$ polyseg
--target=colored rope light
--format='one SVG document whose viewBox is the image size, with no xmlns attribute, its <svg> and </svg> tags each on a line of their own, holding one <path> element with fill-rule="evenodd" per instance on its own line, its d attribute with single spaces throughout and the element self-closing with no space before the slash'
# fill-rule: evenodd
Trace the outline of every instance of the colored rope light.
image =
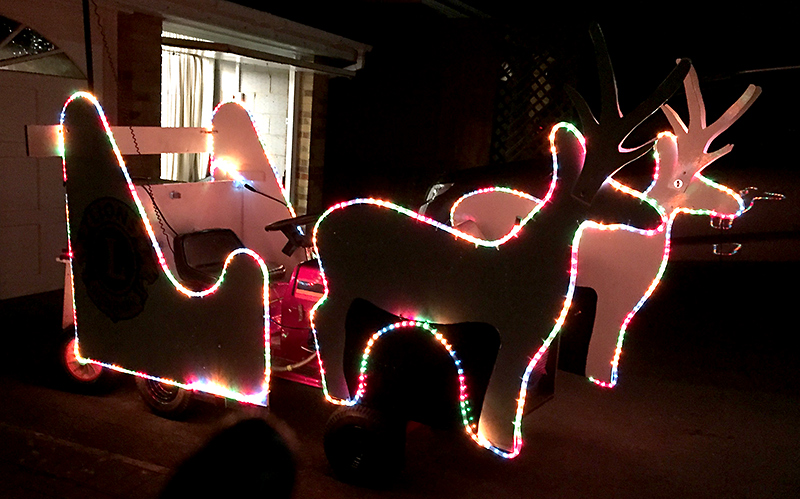
<svg viewBox="0 0 800 499">
<path fill-rule="evenodd" d="M 476 424 L 471 414 L 472 410 L 470 404 L 466 383 L 466 378 L 458 356 L 450 344 L 436 328 L 426 321 L 412 320 L 404 320 L 389 325 L 376 332 L 369 339 L 362 355 L 359 372 L 358 387 L 355 395 L 352 400 L 348 401 L 348 405 L 355 405 L 362 399 L 367 387 L 367 374 L 370 356 L 374 344 L 387 333 L 407 329 L 417 328 L 427 332 L 443 346 L 453 361 L 459 379 L 459 391 L 458 396 L 462 422 L 468 433 L 475 438 Z"/>
<path fill-rule="evenodd" d="M 549 137 L 553 154 L 553 173 L 547 194 L 510 232 L 501 238 L 493 240 L 486 240 L 470 235 L 443 223 L 388 201 L 372 198 L 359 198 L 336 204 L 326 210 L 319 218 L 314 226 L 312 239 L 315 256 L 320 257 L 317 248 L 317 236 L 318 228 L 322 221 L 333 212 L 356 204 L 368 204 L 390 209 L 396 212 L 449 233 L 456 238 L 484 247 L 497 248 L 511 239 L 531 220 L 552 197 L 558 180 L 557 172 L 558 168 L 554 143 L 556 132 L 563 128 L 574 134 L 585 149 L 585 140 L 578 130 L 572 125 L 568 123 L 560 123 L 554 126 Z M 520 191 L 514 191 L 517 195 L 526 196 Z"/>
<path fill-rule="evenodd" d="M 96 360 L 82 357 L 78 351 L 76 342 L 76 357 L 80 363 L 93 363 L 117 371 L 130 374 L 186 389 L 202 391 L 249 403 L 266 405 L 268 396 L 271 366 L 270 362 L 269 327 L 268 315 L 269 305 L 269 276 L 266 262 L 255 252 L 246 248 L 240 248 L 230 253 L 226 259 L 221 275 L 213 285 L 201 291 L 194 291 L 182 285 L 169 268 L 163 252 L 148 218 L 143 204 L 135 188 L 102 107 L 94 96 L 86 92 L 77 92 L 68 99 L 61 112 L 60 123 L 63 128 L 66 111 L 70 103 L 77 99 L 85 99 L 94 106 L 127 184 L 128 190 L 135 204 L 156 255 L 162 272 L 177 291 L 191 298 L 202 298 L 210 295 L 217 291 L 224 281 L 228 266 L 236 255 L 244 254 L 252 258 L 258 265 L 263 276 L 264 284 L 262 292 L 264 311 L 264 342 L 265 372 L 261 390 L 251 394 L 244 394 L 211 380 L 197 380 L 187 384 L 167 379 L 155 377 Z M 78 327 L 74 288 L 74 274 L 72 266 L 72 250 L 69 220 L 69 204 L 67 195 L 66 203 L 68 243 L 70 258 L 71 282 L 73 290 L 73 317 L 77 339 Z M 62 160 L 66 179 L 66 157 L 62 154 Z"/>
<path fill-rule="evenodd" d="M 57 133 L 56 142 L 57 140 L 56 149 L 56 156 L 63 158 L 64 156 L 64 142 L 65 144 L 63 125 L 59 125 L 57 128 Z M 65 184 L 67 180 L 66 165 L 62 160 L 62 179 Z"/>
<path fill-rule="evenodd" d="M 750 207 L 745 207 L 745 203 L 740 194 L 727 187 L 712 180 L 704 176 L 699 172 L 694 176 L 696 178 L 711 188 L 716 189 L 726 194 L 735 199 L 739 206 L 739 208 L 735 213 L 723 214 L 711 209 L 697 210 L 686 208 L 682 208 L 684 213 L 695 215 L 709 215 L 707 216 L 732 220 L 742 215 Z"/>
<path fill-rule="evenodd" d="M 350 206 L 364 204 L 386 208 L 450 234 L 457 239 L 474 244 L 478 247 L 497 248 L 515 236 L 541 209 L 552 198 L 558 179 L 558 154 L 555 144 L 555 135 L 560 129 L 565 129 L 574 135 L 585 150 L 585 139 L 572 124 L 560 123 L 554 126 L 549 137 L 553 162 L 553 174 L 547 194 L 510 232 L 501 238 L 493 240 L 486 240 L 472 236 L 447 225 L 408 209 L 387 201 L 371 198 L 360 198 L 336 204 L 327 210 L 317 221 L 313 230 L 312 239 L 315 256 L 320 260 L 320 270 L 325 290 L 321 299 L 316 303 L 311 312 L 311 320 L 321 377 L 323 392 L 328 402 L 339 405 L 352 405 L 356 403 L 366 384 L 366 365 L 362 356 L 362 372 L 356 397 L 348 400 L 333 397 L 327 385 L 326 373 L 320 352 L 318 332 L 314 323 L 316 312 L 327 300 L 330 288 L 319 251 L 318 232 L 321 223 L 333 212 Z M 530 361 L 522 377 L 515 418 L 512 422 L 514 430 L 513 446 L 510 451 L 495 446 L 466 419 L 464 425 L 471 438 L 479 445 L 504 458 L 515 458 L 519 453 L 523 443 L 521 431 L 521 422 L 527 391 L 527 385 L 534 368 L 545 354 L 564 323 L 574 294 L 577 265 L 577 245 L 583 225 L 578 228 L 574 241 L 570 282 L 562 310 L 553 328 L 541 346 Z M 374 341 L 390 329 L 385 328 L 373 335 L 365 351 L 367 357 Z M 631 227 L 619 225 L 609 226 L 596 225 L 607 230 L 637 230 Z M 413 321 L 416 328 L 418 324 L 428 324 L 424 322 Z M 466 398 L 466 385 L 463 389 L 462 395 Z M 453 352 L 452 359 L 458 360 Z"/>
<path fill-rule="evenodd" d="M 621 230 L 649 236 L 665 231 L 668 227 L 663 223 L 655 229 L 641 229 L 623 224 L 604 224 L 592 221 L 584 221 L 577 230 L 573 238 L 570 265 L 570 279 L 566 298 L 560 314 L 554 326 L 542 345 L 531 360 L 524 374 L 516 416 L 514 423 L 514 449 L 502 457 L 515 457 L 519 452 L 523 443 L 521 432 L 521 423 L 527 391 L 527 385 L 532 372 L 549 348 L 552 342 L 557 336 L 563 326 L 572 303 L 578 275 L 579 249 L 581 236 L 586 229 L 606 231 L 617 231 Z"/>
<path fill-rule="evenodd" d="M 576 238 L 572 247 L 577 250 L 582 232 L 587 229 L 610 231 L 622 230 L 639 234 L 646 237 L 650 237 L 670 230 L 671 224 L 664 208 L 645 193 L 651 189 L 655 182 L 651 183 L 647 190 L 643 193 L 630 188 L 610 178 L 609 184 L 619 191 L 637 198 L 653 207 L 660 215 L 662 222 L 658 227 L 651 229 L 641 229 L 623 224 L 605 224 L 589 221 L 583 223 L 576 233 Z M 502 187 L 490 187 L 470 192 L 458 199 L 451 209 L 450 214 L 451 225 L 455 223 L 455 214 L 461 202 L 475 195 L 496 192 L 511 194 L 530 201 L 540 206 L 544 203 L 534 196 L 518 190 Z M 616 381 L 616 368 L 618 362 L 625 331 L 628 323 L 654 290 L 666 266 L 668 251 L 664 256 L 657 278 L 653 282 L 646 293 L 634 309 L 628 316 L 624 323 L 618 339 L 617 349 L 613 363 L 614 367 L 614 385 Z M 533 359 L 524 379 L 523 386 L 527 385 L 527 378 L 543 355 L 562 326 L 571 304 L 571 294 L 574 290 L 574 285 L 569 292 L 570 301 L 566 302 L 556 326 L 541 349 Z M 576 254 L 574 254 L 571 272 L 577 278 L 577 265 Z M 613 385 L 592 378 L 593 382 L 609 386 Z M 656 175 L 658 170 L 658 156 L 656 152 Z M 517 410 L 521 411 L 524 407 L 524 401 Z"/>
<path fill-rule="evenodd" d="M 707 152 L 714 139 L 740 117 L 760 94 L 760 88 L 750 85 L 743 95 L 714 123 L 707 127 L 705 109 L 699 87 L 699 82 L 695 70 L 691 67 L 684 81 L 690 119 L 689 125 L 685 124 L 678 114 L 666 103 L 662 108 L 675 133 L 663 132 L 657 136 L 656 153 L 663 146 L 665 151 L 674 152 L 668 173 L 672 178 L 660 179 L 660 162 L 657 154 L 653 181 L 644 193 L 654 197 L 669 212 L 667 229 L 664 235 L 664 254 L 655 278 L 635 307 L 626 317 L 619 332 L 612 364 L 611 379 L 607 382 L 589 378 L 600 386 L 613 387 L 618 379 L 618 368 L 622 344 L 627 327 L 631 319 L 656 288 L 663 274 L 669 258 L 671 229 L 678 214 L 710 215 L 712 226 L 719 228 L 728 228 L 731 221 L 749 209 L 740 195 L 732 190 L 705 177 L 701 173 L 708 165 L 730 152 L 732 145 L 728 145 L 712 153 Z M 695 200 L 689 190 L 695 179 L 711 189 L 715 189 L 736 201 L 737 209 L 731 213 L 721 213 L 713 208 L 696 208 L 691 205 L 701 199 Z M 659 188 L 653 189 L 658 182 Z"/>
<path fill-rule="evenodd" d="M 454 203 L 450 210 L 450 214 L 449 218 L 451 226 L 456 226 L 455 216 L 458 206 L 467 199 L 476 195 L 495 192 L 501 192 L 513 195 L 530 201 L 535 204 L 532 210 L 539 211 L 544 204 L 545 201 L 522 191 L 505 187 L 496 186 L 494 187 L 489 187 L 476 190 L 463 195 Z"/>
<path fill-rule="evenodd" d="M 547 194 L 538 207 L 536 207 L 507 234 L 500 239 L 489 241 L 478 238 L 408 209 L 385 200 L 370 198 L 359 198 L 336 204 L 325 211 L 318 219 L 314 226 L 312 233 L 313 255 L 317 258 L 324 286 L 324 291 L 323 295 L 312 308 L 310 314 L 312 329 L 319 365 L 324 396 L 331 403 L 338 405 L 352 405 L 352 403 L 332 396 L 327 386 L 324 366 L 320 354 L 320 347 L 314 320 L 317 310 L 326 302 L 329 292 L 329 285 L 321 257 L 318 250 L 317 234 L 320 224 L 333 212 L 353 205 L 366 204 L 387 208 L 451 234 L 456 238 L 483 247 L 496 248 L 514 237 L 553 195 L 558 178 L 557 174 L 558 168 L 557 156 L 555 148 L 555 135 L 562 127 L 577 137 L 585 152 L 585 139 L 575 126 L 568 123 L 560 123 L 554 126 L 549 136 L 553 161 L 553 174 Z"/>
<path fill-rule="evenodd" d="M 512 423 L 514 429 L 512 450 L 498 448 L 476 430 L 473 423 L 464 425 L 471 438 L 481 446 L 504 458 L 513 458 L 518 455 L 523 444 L 521 425 L 530 377 L 562 328 L 572 303 L 578 275 L 578 257 L 581 238 L 585 230 L 617 231 L 621 230 L 635 233 L 648 238 L 663 234 L 665 238 L 665 248 L 657 274 L 635 307 L 626 317 L 621 328 L 612 362 L 613 371 L 611 383 L 593 379 L 596 384 L 609 387 L 614 386 L 618 378 L 618 365 L 625 333 L 629 322 L 652 294 L 663 276 L 669 256 L 669 236 L 676 216 L 681 213 L 700 214 L 733 218 L 741 214 L 744 204 L 735 192 L 698 174 L 698 179 L 713 188 L 720 190 L 736 199 L 740 209 L 734 214 L 721 214 L 715 210 L 703 209 L 676 208 L 670 213 L 654 199 L 646 194 L 630 188 L 612 179 L 609 183 L 615 188 L 647 203 L 659 213 L 663 223 L 652 229 L 641 229 L 623 224 L 603 224 L 592 221 L 585 221 L 580 224 L 573 237 L 569 284 L 564 303 L 552 329 L 529 362 L 522 378 L 515 417 Z M 554 161 L 553 181 L 544 201 L 520 191 L 502 187 L 494 187 L 478 190 L 461 197 L 451 210 L 451 222 L 458 203 L 473 195 L 489 192 L 504 192 L 530 200 L 536 205 L 527 216 L 504 237 L 490 241 L 474 237 L 389 202 L 370 198 L 353 200 L 333 206 L 319 219 L 313 231 L 315 252 L 319 258 L 317 239 L 318 228 L 323 219 L 333 211 L 357 204 L 370 204 L 390 209 L 443 230 L 458 238 L 479 246 L 497 248 L 516 234 L 546 203 L 552 195 L 556 179 L 557 157 L 552 133 L 551 143 Z M 327 388 L 322 360 L 318 352 L 325 396 L 332 404 L 351 405 L 357 402 L 366 386 L 366 360 L 372 345 L 387 330 L 381 330 L 370 340 L 362 360 L 362 375 L 359 380 L 359 389 L 355 398 L 350 400 L 338 400 L 331 396 Z M 326 276 L 322 270 L 325 294 L 312 311 L 312 316 L 327 297 L 329 288 Z M 319 353 L 319 343 L 314 329 L 316 345 Z M 648 193 L 654 183 L 647 188 Z"/>
<path fill-rule="evenodd" d="M 241 101 L 228 101 L 217 105 L 212 114 L 212 116 L 216 114 L 222 105 L 227 104 L 235 104 L 244 110 L 247 114 L 249 118 L 255 134 L 263 152 L 266 161 L 273 173 L 286 205 L 292 218 L 298 217 L 291 203 L 289 194 L 284 187 L 283 183 L 277 180 L 280 178 L 280 173 L 269 159 L 266 152 L 268 148 L 260 132 L 255 119 L 251 111 Z M 211 174 L 218 168 L 242 184 L 250 182 L 240 174 L 233 165 L 221 158 L 217 158 L 216 155 L 212 154 L 211 163 Z M 210 135 L 213 144 L 213 134 L 208 134 Z M 209 150 L 214 151 L 213 146 Z"/>
<path fill-rule="evenodd" d="M 620 225 L 620 230 L 624 227 L 629 227 L 629 231 L 641 233 L 645 235 L 651 235 L 663 231 L 666 221 L 667 215 L 665 209 L 652 198 L 648 197 L 645 193 L 640 192 L 626 186 L 610 178 L 609 183 L 616 189 L 624 193 L 635 197 L 648 204 L 659 213 L 662 220 L 661 226 L 651 229 L 640 229 L 630 226 L 626 226 L 622 224 L 610 224 L 606 227 L 612 227 L 616 225 Z M 527 199 L 535 204 L 534 209 L 539 211 L 545 202 L 538 198 L 522 191 L 509 188 L 497 186 L 479 189 L 468 193 L 460 197 L 451 208 L 450 213 L 450 222 L 451 226 L 456 225 L 455 217 L 458 206 L 467 199 L 473 196 L 482 194 L 499 192 L 514 195 L 523 199 Z"/>
<path fill-rule="evenodd" d="M 666 269 L 670 251 L 670 237 L 669 237 L 674 220 L 674 216 L 669 218 L 664 231 L 665 237 L 665 242 L 664 251 L 657 274 L 644 294 L 640 299 L 632 310 L 627 314 L 619 331 L 614 356 L 611 362 L 612 370 L 610 381 L 602 381 L 590 376 L 589 380 L 599 386 L 606 388 L 612 388 L 617 384 L 618 376 L 619 361 L 622 353 L 622 347 L 627 329 L 629 323 L 655 290 L 659 283 Z M 647 237 L 651 237 L 656 234 L 641 234 Z"/>
<path fill-rule="evenodd" d="M 704 184 L 725 194 L 734 200 L 739 207 L 734 213 L 721 213 L 713 209 L 697 209 L 681 206 L 669 206 L 673 210 L 666 216 L 666 208 L 660 204 L 656 205 L 665 222 L 665 230 L 659 232 L 664 238 L 664 250 L 661 261 L 655 277 L 643 295 L 634 307 L 625 317 L 619 331 L 614 355 L 611 364 L 612 370 L 609 382 L 590 377 L 590 381 L 599 386 L 606 388 L 612 388 L 617 385 L 619 374 L 619 362 L 622 352 L 622 347 L 629 323 L 653 293 L 662 279 L 669 259 L 671 245 L 671 231 L 675 220 L 679 214 L 704 215 L 725 220 L 732 220 L 744 213 L 747 209 L 741 196 L 731 189 L 707 178 L 700 173 L 701 169 L 691 178 L 696 179 Z M 656 149 L 655 155 L 656 161 L 654 179 L 645 192 L 638 194 L 645 196 L 651 191 L 659 179 L 660 165 L 661 160 Z M 637 195 L 636 191 L 612 179 L 610 183 L 614 188 L 633 195 Z M 665 204 L 672 205 L 675 200 L 682 204 L 687 201 L 686 196 L 676 196 L 668 200 L 655 200 Z M 663 132 L 658 135 L 658 141 L 667 140 L 676 143 L 677 137 L 669 132 Z M 658 233 L 642 233 L 643 237 L 655 237 Z"/>
</svg>

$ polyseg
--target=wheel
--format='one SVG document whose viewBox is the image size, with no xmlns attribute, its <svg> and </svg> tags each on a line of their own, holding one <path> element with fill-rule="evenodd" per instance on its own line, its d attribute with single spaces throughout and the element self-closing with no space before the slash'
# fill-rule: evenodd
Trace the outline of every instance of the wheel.
<svg viewBox="0 0 800 499">
<path fill-rule="evenodd" d="M 357 485 L 377 487 L 386 485 L 398 476 L 404 465 L 405 429 L 404 422 L 396 421 L 373 409 L 359 405 L 343 407 L 335 411 L 327 422 L 324 438 L 324 450 L 335 475 L 342 481 Z"/>
<path fill-rule="evenodd" d="M 99 365 L 91 363 L 81 363 L 75 353 L 76 340 L 73 325 L 63 330 L 63 337 L 59 345 L 58 355 L 61 368 L 62 379 L 69 389 L 86 393 L 99 393 L 109 389 L 111 375 L 108 370 Z"/>
<path fill-rule="evenodd" d="M 163 383 L 146 378 L 136 377 L 136 385 L 140 395 L 147 406 L 156 414 L 169 419 L 178 419 L 184 415 L 190 407 L 192 399 L 192 393 L 186 390 L 176 386 Z"/>
</svg>

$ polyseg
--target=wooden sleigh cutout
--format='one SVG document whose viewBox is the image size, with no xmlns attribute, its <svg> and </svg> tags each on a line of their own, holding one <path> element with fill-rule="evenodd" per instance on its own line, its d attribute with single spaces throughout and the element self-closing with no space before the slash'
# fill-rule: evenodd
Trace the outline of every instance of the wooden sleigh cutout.
<svg viewBox="0 0 800 499">
<path fill-rule="evenodd" d="M 304 255 L 289 257 L 279 251 L 285 242 L 281 234 L 263 232 L 264 221 L 287 218 L 295 215 L 290 206 L 267 200 L 247 192 L 233 180 L 134 186 L 114 137 L 98 102 L 89 94 L 77 93 L 67 103 L 62 114 L 63 145 L 74 311 L 77 338 L 76 357 L 85 361 L 189 390 L 205 392 L 259 405 L 267 405 L 270 378 L 269 277 L 271 267 L 295 265 Z M 227 256 L 221 276 L 206 284 L 189 286 L 176 275 L 173 255 L 165 249 L 174 241 L 153 227 L 156 203 L 169 215 L 177 232 L 195 232 L 213 228 L 235 231 L 248 247 L 235 249 Z M 231 176 L 242 178 L 231 166 L 250 171 L 259 190 L 283 197 L 247 112 L 234 103 L 220 107 L 215 113 L 213 149 L 217 166 L 228 165 Z M 257 223 L 248 225 L 247 216 L 256 217 Z"/>
</svg>

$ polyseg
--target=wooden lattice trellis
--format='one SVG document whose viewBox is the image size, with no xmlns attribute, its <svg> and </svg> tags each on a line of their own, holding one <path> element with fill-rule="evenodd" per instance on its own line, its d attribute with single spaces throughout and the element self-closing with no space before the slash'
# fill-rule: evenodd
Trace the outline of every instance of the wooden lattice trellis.
<svg viewBox="0 0 800 499">
<path fill-rule="evenodd" d="M 517 34 L 505 36 L 504 55 L 496 100 L 490 156 L 492 163 L 504 163 L 529 159 L 542 154 L 548 154 L 546 136 L 551 125 L 559 121 L 574 121 L 573 108 L 564 91 L 564 85 L 574 80 L 574 74 L 570 47 L 551 47 L 539 40 Z"/>
</svg>

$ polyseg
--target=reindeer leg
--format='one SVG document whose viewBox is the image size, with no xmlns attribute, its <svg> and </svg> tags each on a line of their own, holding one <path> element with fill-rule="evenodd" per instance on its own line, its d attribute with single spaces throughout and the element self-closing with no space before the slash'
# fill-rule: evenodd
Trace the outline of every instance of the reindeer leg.
<svg viewBox="0 0 800 499">
<path fill-rule="evenodd" d="M 521 356 L 518 349 L 501 347 L 493 373 L 485 395 L 479 422 L 478 440 L 481 445 L 504 457 L 514 457 L 519 453 L 522 443 L 521 423 L 527 391 L 539 381 L 549 344 L 549 342 L 537 351 L 533 357 Z"/>
<path fill-rule="evenodd" d="M 324 307 L 319 308 L 313 317 L 314 333 L 316 339 L 318 355 L 321 364 L 320 368 L 325 395 L 330 401 L 343 400 L 348 400 L 350 396 L 344 372 L 345 333 L 344 328 L 346 319 L 348 304 L 345 300 L 341 300 L 339 296 L 334 294 L 325 299 Z"/>
<path fill-rule="evenodd" d="M 616 375 L 619 351 L 629 322 L 651 291 L 665 257 L 665 235 L 661 233 L 649 237 L 639 233 L 622 230 L 610 231 L 586 229 L 582 235 L 579 248 L 578 285 L 594 288 L 598 296 L 595 322 L 586 362 L 586 375 L 600 384 L 613 386 L 616 382 Z"/>
</svg>

